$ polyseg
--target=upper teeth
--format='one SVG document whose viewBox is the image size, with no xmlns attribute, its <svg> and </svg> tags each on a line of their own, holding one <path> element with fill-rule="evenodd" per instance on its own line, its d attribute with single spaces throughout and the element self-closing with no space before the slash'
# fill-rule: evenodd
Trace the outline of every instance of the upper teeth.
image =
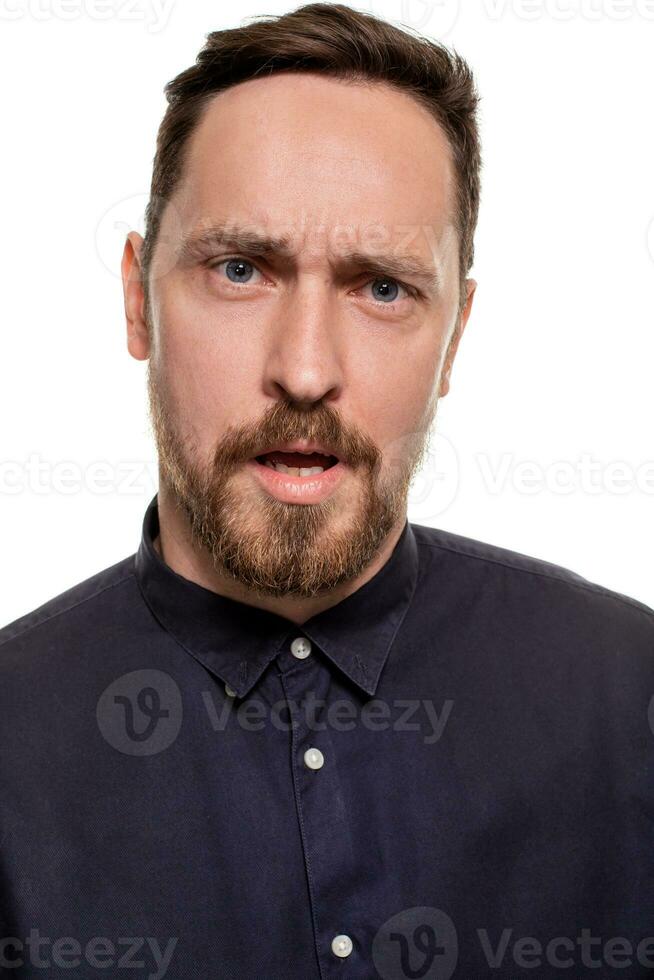
<svg viewBox="0 0 654 980">
<path fill-rule="evenodd" d="M 325 469 L 320 466 L 305 468 L 289 467 L 282 463 L 273 463 L 269 460 L 265 460 L 265 465 L 277 470 L 277 471 L 289 474 L 295 476 L 308 476 L 322 473 Z"/>
</svg>

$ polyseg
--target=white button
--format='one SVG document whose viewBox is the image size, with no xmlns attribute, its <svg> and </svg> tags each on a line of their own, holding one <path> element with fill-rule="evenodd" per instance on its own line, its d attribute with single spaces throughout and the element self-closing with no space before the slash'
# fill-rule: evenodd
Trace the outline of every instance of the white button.
<svg viewBox="0 0 654 980">
<path fill-rule="evenodd" d="M 225 692 L 228 696 L 232 697 L 236 697 L 236 692 L 228 685 L 230 684 L 225 684 Z"/>
<path fill-rule="evenodd" d="M 324 763 L 324 756 L 320 750 L 312 747 L 307 750 L 304 754 L 304 762 L 308 768 L 316 770 L 321 768 Z"/>
<path fill-rule="evenodd" d="M 338 935 L 333 938 L 331 946 L 333 952 L 336 956 L 343 957 L 349 956 L 352 951 L 353 947 L 352 941 L 348 935 Z"/>
<path fill-rule="evenodd" d="M 299 637 L 294 639 L 290 648 L 293 655 L 299 659 L 305 659 L 311 652 L 312 647 L 310 640 L 304 637 Z"/>
</svg>

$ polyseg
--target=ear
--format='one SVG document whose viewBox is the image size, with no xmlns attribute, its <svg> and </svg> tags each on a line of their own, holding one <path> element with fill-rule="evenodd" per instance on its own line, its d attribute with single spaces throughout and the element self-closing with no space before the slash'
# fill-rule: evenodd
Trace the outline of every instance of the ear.
<svg viewBox="0 0 654 980">
<path fill-rule="evenodd" d="M 130 232 L 126 238 L 121 264 L 127 333 L 127 347 L 131 356 L 138 360 L 144 360 L 148 358 L 150 353 L 150 339 L 148 327 L 144 315 L 144 294 L 142 278 L 140 257 L 144 239 L 136 232 Z"/>
<path fill-rule="evenodd" d="M 449 343 L 444 364 L 442 369 L 439 390 L 439 397 L 443 397 L 449 392 L 451 371 L 460 340 L 468 320 L 472 306 L 473 297 L 478 283 L 472 279 L 466 279 L 466 299 L 463 307 L 459 313 L 456 326 Z"/>
</svg>

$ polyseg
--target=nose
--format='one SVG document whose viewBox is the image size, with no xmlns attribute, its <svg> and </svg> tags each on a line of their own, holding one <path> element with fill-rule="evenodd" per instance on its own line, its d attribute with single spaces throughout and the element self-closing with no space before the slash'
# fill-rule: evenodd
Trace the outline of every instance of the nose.
<svg viewBox="0 0 654 980">
<path fill-rule="evenodd" d="M 339 327 L 338 301 L 322 276 L 299 275 L 295 285 L 274 309 L 275 320 L 269 333 L 270 343 L 266 364 L 264 384 L 267 395 L 277 398 L 281 395 L 299 405 L 308 407 L 322 399 L 334 400 L 340 394 L 343 384 L 343 331 Z"/>
</svg>

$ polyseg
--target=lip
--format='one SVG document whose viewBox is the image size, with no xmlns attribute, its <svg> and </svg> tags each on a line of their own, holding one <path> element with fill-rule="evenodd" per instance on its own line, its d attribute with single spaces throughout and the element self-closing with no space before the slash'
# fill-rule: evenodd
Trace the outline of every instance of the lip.
<svg viewBox="0 0 654 980">
<path fill-rule="evenodd" d="M 334 452 L 332 448 L 327 446 L 322 447 L 317 443 L 313 443 L 306 440 L 296 440 L 289 443 L 279 443 L 259 450 L 255 455 L 260 456 L 277 450 L 283 452 L 298 452 L 310 454 L 314 452 L 328 456 L 333 456 L 338 459 L 338 454 Z"/>
<path fill-rule="evenodd" d="M 247 461 L 246 465 L 252 470 L 254 475 L 271 495 L 284 502 L 293 503 L 319 503 L 333 493 L 336 488 L 344 479 L 347 467 L 340 461 L 320 474 L 302 477 L 278 472 L 270 467 L 257 462 L 256 457 Z"/>
</svg>

